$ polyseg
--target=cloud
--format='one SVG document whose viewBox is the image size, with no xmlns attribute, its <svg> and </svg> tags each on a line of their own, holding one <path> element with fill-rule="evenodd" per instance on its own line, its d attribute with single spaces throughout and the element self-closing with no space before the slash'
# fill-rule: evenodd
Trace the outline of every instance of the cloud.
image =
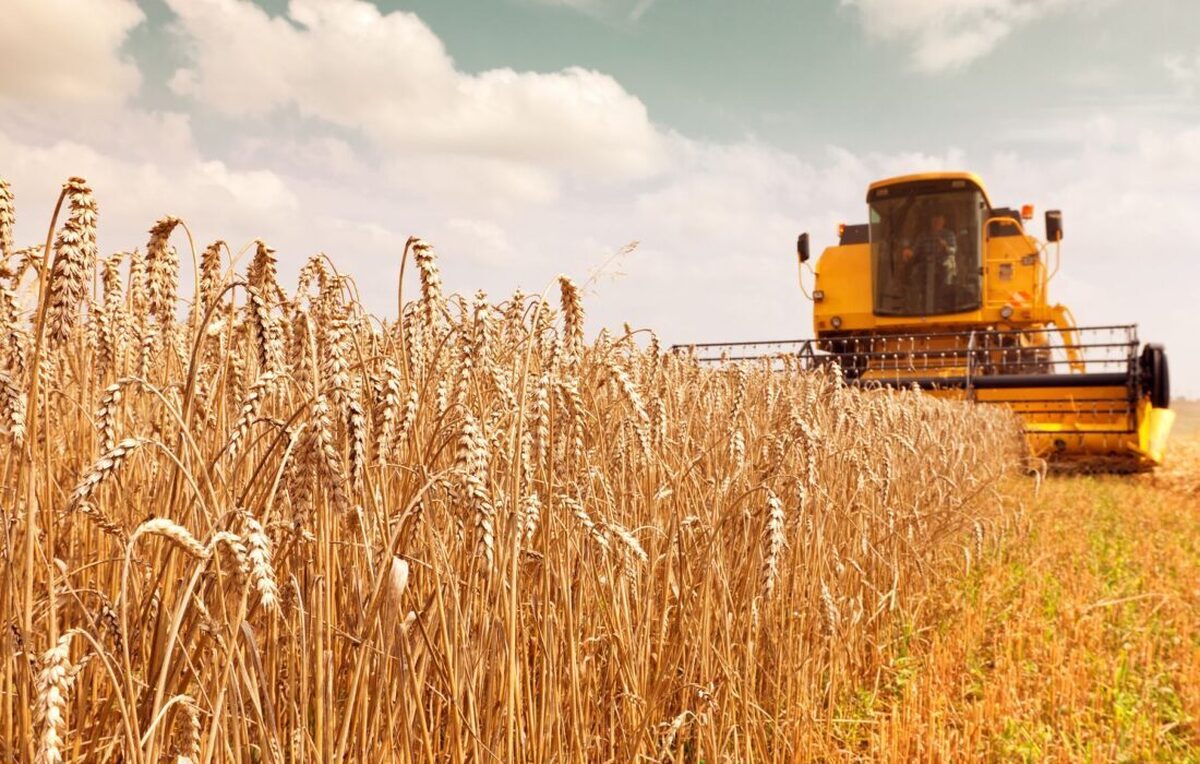
<svg viewBox="0 0 1200 764">
<path fill-rule="evenodd" d="M 64 140 L 41 146 L 26 143 L 0 130 L 0 156 L 6 157 L 2 172 L 17 190 L 19 234 L 32 241 L 44 236 L 44 220 L 37 217 L 39 199 L 47 215 L 61 183 L 72 174 L 87 177 L 101 205 L 100 244 L 109 249 L 124 249 L 143 244 L 142 233 L 157 217 L 171 212 L 203 226 L 204 220 L 223 220 L 248 233 L 268 219 L 291 216 L 298 208 L 298 199 L 281 177 L 268 171 L 236 169 L 221 160 L 192 157 L 179 161 L 121 159 L 87 144 Z"/>
<path fill-rule="evenodd" d="M 652 8 L 657 0 L 638 0 L 637 4 L 630 10 L 628 17 L 630 21 L 636 22 Z"/>
<path fill-rule="evenodd" d="M 603 0 L 533 0 L 540 4 L 555 7 L 563 7 L 583 11 L 589 11 L 594 10 L 604 5 Z"/>
<path fill-rule="evenodd" d="M 452 248 L 461 252 L 466 256 L 493 265 L 510 264 L 517 253 L 512 245 L 504 228 L 492 221 L 454 217 L 448 220 L 446 226 L 448 235 L 451 239 L 449 243 Z"/>
<path fill-rule="evenodd" d="M 635 196 L 631 204 L 608 212 L 606 217 L 626 221 L 620 233 L 642 243 L 626 264 L 627 277 L 615 284 L 602 286 L 589 308 L 597 321 L 616 326 L 621 319 L 655 328 L 667 342 L 798 337 L 811 335 L 810 308 L 800 293 L 794 247 L 797 233 L 810 231 L 817 253 L 834 242 L 838 222 L 861 222 L 866 217 L 865 192 L 871 180 L 923 169 L 961 166 L 964 156 L 954 149 L 942 155 L 854 153 L 834 145 L 804 157 L 752 139 L 724 144 L 676 137 L 672 143 L 672 170 Z M 612 234 L 609 240 L 620 243 L 620 235 Z"/>
<path fill-rule="evenodd" d="M 540 5 L 567 8 L 598 18 L 613 19 L 622 19 L 631 23 L 636 23 L 656 4 L 657 0 L 528 0 Z"/>
<path fill-rule="evenodd" d="M 0 71 L 0 102 L 24 110 L 66 106 L 74 108 L 119 106 L 138 90 L 141 80 L 137 67 L 119 52 L 128 32 L 144 20 L 144 15 L 133 0 L 16 0 L 6 3 L 0 15 L 0 50 L 5 58 Z"/>
<path fill-rule="evenodd" d="M 840 0 L 842 6 L 854 9 L 869 36 L 886 42 L 898 44 L 909 49 L 910 62 L 915 70 L 929 74 L 961 68 L 987 55 L 1015 30 L 1041 17 L 1084 0 Z"/>
<path fill-rule="evenodd" d="M 650 121 L 644 105 L 608 75 L 576 66 L 550 73 L 520 72 L 501 67 L 472 75 L 459 71 L 437 36 L 414 14 L 399 11 L 384 13 L 363 0 L 290 0 L 285 16 L 272 17 L 255 4 L 241 0 L 167 0 L 175 13 L 189 63 L 172 77 L 171 87 L 202 105 L 236 117 L 264 117 L 292 107 L 305 116 L 352 129 L 387 151 L 473 157 L 551 172 L 614 180 L 644 177 L 661 168 L 661 137 Z"/>
<path fill-rule="evenodd" d="M 1200 51 L 1190 56 L 1175 54 L 1164 57 L 1163 64 L 1171 80 L 1179 89 L 1183 95 L 1189 97 L 1197 93 L 1200 88 Z"/>
</svg>

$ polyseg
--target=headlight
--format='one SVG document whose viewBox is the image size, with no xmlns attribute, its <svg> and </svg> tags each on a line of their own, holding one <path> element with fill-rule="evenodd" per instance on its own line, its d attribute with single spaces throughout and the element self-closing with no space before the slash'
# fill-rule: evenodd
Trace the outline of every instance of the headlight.
<svg viewBox="0 0 1200 764">
<path fill-rule="evenodd" d="M 819 302 L 823 300 L 825 296 L 823 290 L 813 290 L 812 297 L 815 302 Z"/>
<path fill-rule="evenodd" d="M 840 329 L 842 325 L 842 319 L 838 316 L 834 316 L 831 320 L 831 324 L 834 329 Z"/>
<path fill-rule="evenodd" d="M 1010 318 L 1013 314 L 1013 309 L 1010 305 L 1006 305 L 1001 308 L 999 312 L 1001 317 L 1006 320 Z"/>
</svg>

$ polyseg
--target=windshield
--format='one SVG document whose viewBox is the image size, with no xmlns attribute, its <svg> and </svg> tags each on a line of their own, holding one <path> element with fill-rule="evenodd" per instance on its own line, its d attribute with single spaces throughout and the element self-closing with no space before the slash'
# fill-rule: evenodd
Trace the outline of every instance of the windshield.
<svg viewBox="0 0 1200 764">
<path fill-rule="evenodd" d="M 940 193 L 904 194 L 900 187 L 887 198 L 876 198 L 870 202 L 870 236 L 875 313 L 881 315 L 927 315 L 953 313 L 978 309 L 981 304 L 980 248 L 982 223 L 986 205 L 980 192 L 974 189 Z"/>
</svg>

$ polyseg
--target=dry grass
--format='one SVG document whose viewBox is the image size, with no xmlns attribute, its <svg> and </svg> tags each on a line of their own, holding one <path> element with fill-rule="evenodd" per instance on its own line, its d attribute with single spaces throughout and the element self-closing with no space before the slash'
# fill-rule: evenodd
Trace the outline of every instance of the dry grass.
<svg viewBox="0 0 1200 764">
<path fill-rule="evenodd" d="M 1172 409 L 1176 412 L 1177 418 L 1172 433 L 1176 440 L 1185 444 L 1196 440 L 1195 436 L 1200 435 L 1200 400 L 1192 399 L 1172 401 Z"/>
<path fill-rule="evenodd" d="M 292 294 L 276 283 L 274 252 L 259 241 L 245 276 L 231 270 L 229 249 L 218 241 L 198 255 L 185 224 L 167 216 L 153 227 L 146 251 L 96 260 L 96 207 L 82 181 L 72 180 L 44 248 L 12 251 L 4 229 L 0 348 L 0 507 L 3 511 L 0 756 L 21 761 L 650 761 L 779 760 L 854 753 L 843 723 L 845 709 L 864 693 L 897 693 L 906 635 L 937 626 L 947 592 L 1005 535 L 1017 513 L 1002 488 L 1022 448 L 1009 415 L 905 394 L 848 390 L 835 375 L 756 367 L 716 371 L 606 333 L 587 345 L 578 290 L 564 278 L 553 302 L 519 293 L 502 302 L 443 295 L 433 248 L 414 239 L 400 267 L 401 322 L 381 322 L 363 312 L 351 283 L 320 256 L 308 261 Z M 197 291 L 179 313 L 177 244 L 201 264 Z M 902 739 L 883 751 L 910 751 Z"/>
</svg>

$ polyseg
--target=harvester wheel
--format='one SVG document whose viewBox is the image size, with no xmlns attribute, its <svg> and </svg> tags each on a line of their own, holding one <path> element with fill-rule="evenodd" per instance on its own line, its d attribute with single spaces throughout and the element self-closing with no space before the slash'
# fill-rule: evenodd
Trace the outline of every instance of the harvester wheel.
<svg viewBox="0 0 1200 764">
<path fill-rule="evenodd" d="M 1161 344 L 1147 344 L 1143 350 L 1140 360 L 1143 393 L 1149 394 L 1151 404 L 1157 408 L 1168 408 L 1170 403 L 1169 367 L 1165 351 Z"/>
</svg>

